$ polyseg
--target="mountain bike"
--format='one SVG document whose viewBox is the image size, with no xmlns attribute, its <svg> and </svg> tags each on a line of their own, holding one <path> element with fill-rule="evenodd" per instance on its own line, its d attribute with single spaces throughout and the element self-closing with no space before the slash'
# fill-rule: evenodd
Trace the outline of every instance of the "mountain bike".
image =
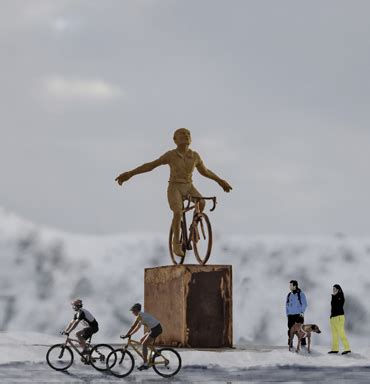
<svg viewBox="0 0 370 384">
<path fill-rule="evenodd" d="M 121 347 L 115 350 L 108 355 L 106 363 L 107 364 L 107 368 L 114 376 L 122 378 L 128 376 L 134 368 L 134 358 L 132 353 L 127 349 L 130 348 L 138 354 L 143 359 L 143 355 L 141 351 L 142 344 L 139 342 L 131 339 L 131 336 L 127 337 L 122 337 L 129 339 Z M 180 371 L 182 362 L 181 358 L 178 352 L 171 348 L 164 348 L 156 349 L 153 342 L 153 344 L 148 346 L 148 365 L 159 375 L 165 378 L 173 377 Z"/>
<path fill-rule="evenodd" d="M 189 195 L 183 199 L 183 211 L 180 229 L 180 241 L 182 244 L 182 249 L 184 253 L 184 257 L 178 256 L 175 254 L 172 247 L 173 235 L 172 224 L 169 233 L 169 248 L 170 254 L 173 264 L 183 264 L 184 262 L 186 251 L 193 249 L 196 258 L 199 264 L 203 265 L 206 264 L 210 256 L 212 247 L 212 230 L 209 218 L 205 213 L 200 210 L 199 203 L 202 200 L 213 200 L 213 206 L 209 211 L 214 211 L 216 207 L 216 197 L 194 197 Z M 186 213 L 193 210 L 193 217 L 189 229 L 187 233 Z M 184 201 L 188 201 L 185 208 Z M 192 201 L 194 204 L 190 205 Z"/>
<path fill-rule="evenodd" d="M 56 344 L 50 347 L 46 355 L 46 359 L 49 366 L 53 369 L 59 371 L 65 371 L 73 364 L 74 358 L 73 349 L 81 358 L 81 362 L 87 365 L 92 365 L 97 371 L 105 371 L 109 368 L 106 363 L 107 355 L 113 351 L 113 349 L 110 345 L 104 344 L 98 344 L 94 346 L 91 345 L 91 337 L 87 340 L 86 345 L 89 350 L 88 354 L 82 354 L 78 348 L 79 347 L 79 343 L 77 339 L 73 339 L 66 335 L 66 340 L 64 343 Z"/>
</svg>

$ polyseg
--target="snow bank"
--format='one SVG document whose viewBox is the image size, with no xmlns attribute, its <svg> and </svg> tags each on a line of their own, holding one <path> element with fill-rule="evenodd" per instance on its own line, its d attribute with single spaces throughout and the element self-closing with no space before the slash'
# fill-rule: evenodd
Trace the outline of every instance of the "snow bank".
<svg viewBox="0 0 370 384">
<path fill-rule="evenodd" d="M 242 349 L 239 348 L 219 351 L 179 349 L 183 363 L 183 368 L 190 369 L 194 368 L 203 369 L 208 369 L 221 368 L 227 371 L 252 368 L 282 366 L 327 367 L 368 367 L 370 359 L 370 348 L 362 348 L 358 351 L 349 355 L 344 356 L 340 355 L 328 355 L 326 348 L 316 346 L 310 355 L 305 350 L 298 354 L 293 352 L 289 352 L 287 347 L 272 347 L 252 346 Z M 45 363 L 45 359 L 46 353 L 50 345 L 64 341 L 64 337 L 56 337 L 43 334 L 9 332 L 11 333 L 0 333 L 0 365 L 5 364 L 21 362 L 34 363 Z"/>
<path fill-rule="evenodd" d="M 128 309 L 132 303 L 143 300 L 143 284 L 144 268 L 169 264 L 169 257 L 167 249 L 167 234 L 131 234 L 111 236 L 93 236 L 73 235 L 46 228 L 41 228 L 0 208 L 0 252 L 1 258 L 0 281 L 0 331 L 30 331 L 55 334 L 64 327 L 73 315 L 69 304 L 70 298 L 81 297 L 90 311 L 94 313 L 100 324 L 100 331 L 95 341 L 117 341 L 118 335 L 126 329 L 133 319 Z M 330 346 L 329 320 L 331 287 L 335 282 L 343 287 L 347 300 L 345 308 L 349 341 L 354 350 L 369 344 L 368 324 L 370 311 L 370 302 L 365 294 L 370 286 L 368 275 L 370 268 L 370 239 L 359 239 L 343 237 L 312 238 L 304 237 L 251 237 L 240 235 L 231 237 L 215 237 L 211 263 L 233 264 L 234 324 L 234 341 L 238 344 L 253 344 L 286 345 L 286 320 L 284 307 L 290 279 L 297 279 L 308 297 L 309 307 L 306 313 L 306 323 L 318 323 L 323 333 L 312 337 L 314 346 L 324 345 L 325 352 Z M 194 256 L 190 255 L 187 262 L 195 262 Z M 278 355 L 279 351 L 271 351 L 271 356 Z M 247 354 L 242 358 L 248 360 Z"/>
</svg>

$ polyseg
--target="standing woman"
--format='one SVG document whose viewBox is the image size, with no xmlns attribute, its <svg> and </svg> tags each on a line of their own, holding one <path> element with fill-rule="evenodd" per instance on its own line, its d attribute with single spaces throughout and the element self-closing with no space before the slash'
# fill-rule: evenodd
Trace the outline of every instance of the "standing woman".
<svg viewBox="0 0 370 384">
<path fill-rule="evenodd" d="M 329 353 L 339 353 L 339 336 L 344 346 L 344 350 L 341 355 L 347 354 L 351 352 L 349 344 L 344 329 L 345 319 L 343 306 L 345 301 L 344 294 L 339 284 L 336 284 L 333 286 L 333 290 L 331 302 L 331 310 L 330 323 L 332 335 L 332 349 Z"/>
</svg>

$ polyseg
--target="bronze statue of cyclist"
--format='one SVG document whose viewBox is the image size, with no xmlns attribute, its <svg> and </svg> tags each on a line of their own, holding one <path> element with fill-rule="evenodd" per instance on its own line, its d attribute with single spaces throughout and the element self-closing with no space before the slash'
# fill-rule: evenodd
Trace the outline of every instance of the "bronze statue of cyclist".
<svg viewBox="0 0 370 384">
<path fill-rule="evenodd" d="M 229 192 L 233 189 L 228 182 L 219 177 L 205 166 L 199 154 L 190 149 L 191 139 L 191 134 L 189 130 L 185 128 L 179 128 L 174 133 L 173 139 L 177 147 L 165 153 L 156 160 L 146 163 L 130 171 L 120 174 L 115 180 L 121 185 L 135 175 L 151 171 L 161 165 L 169 164 L 170 168 L 170 176 L 167 195 L 170 208 L 173 212 L 172 228 L 173 234 L 173 250 L 176 255 L 184 258 L 184 253 L 180 239 L 180 227 L 183 210 L 183 200 L 186 196 L 201 197 L 201 195 L 192 183 L 192 175 L 195 167 L 200 174 L 215 181 L 222 187 L 225 192 Z M 202 199 L 199 203 L 201 212 L 204 209 L 205 203 Z"/>
</svg>

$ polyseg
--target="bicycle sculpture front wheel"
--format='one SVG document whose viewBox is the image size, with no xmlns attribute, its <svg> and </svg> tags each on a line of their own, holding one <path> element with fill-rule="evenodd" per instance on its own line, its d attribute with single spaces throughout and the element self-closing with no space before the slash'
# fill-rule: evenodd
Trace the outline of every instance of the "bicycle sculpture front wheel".
<svg viewBox="0 0 370 384">
<path fill-rule="evenodd" d="M 53 369 L 59 371 L 63 371 L 68 369 L 72 365 L 74 358 L 72 350 L 64 344 L 58 344 L 51 346 L 46 355 L 46 359 L 49 366 Z"/>
<path fill-rule="evenodd" d="M 169 249 L 172 262 L 176 265 L 179 264 L 183 264 L 184 262 L 186 250 L 187 249 L 183 246 L 184 257 L 178 256 L 174 253 L 173 248 L 173 235 L 172 226 L 171 224 L 169 235 Z M 184 224 L 183 226 L 183 221 L 181 221 L 180 238 L 180 243 L 183 244 L 183 230 Z"/>
<path fill-rule="evenodd" d="M 155 372 L 161 376 L 166 378 L 174 376 L 180 371 L 181 367 L 181 362 L 182 364 L 181 358 L 178 352 L 171 348 L 163 348 L 156 351 L 154 355 L 153 362 L 153 368 Z"/>
<path fill-rule="evenodd" d="M 191 238 L 193 245 L 194 253 L 199 263 L 203 265 L 206 264 L 210 256 L 212 247 L 212 230 L 210 222 L 208 216 L 204 213 L 199 213 L 196 218 L 194 218 L 192 229 Z"/>
<path fill-rule="evenodd" d="M 120 348 L 113 351 L 108 355 L 106 363 L 107 365 L 107 369 L 115 376 L 121 378 L 128 376 L 134 368 L 134 359 L 131 353 L 123 348 Z"/>
<path fill-rule="evenodd" d="M 109 345 L 107 344 L 96 344 L 92 349 L 90 353 L 89 358 L 90 363 L 96 370 L 101 371 L 105 371 L 109 369 L 109 365 L 107 363 L 107 359 L 109 354 L 115 350 Z M 113 361 L 112 359 L 111 364 Z"/>
</svg>

